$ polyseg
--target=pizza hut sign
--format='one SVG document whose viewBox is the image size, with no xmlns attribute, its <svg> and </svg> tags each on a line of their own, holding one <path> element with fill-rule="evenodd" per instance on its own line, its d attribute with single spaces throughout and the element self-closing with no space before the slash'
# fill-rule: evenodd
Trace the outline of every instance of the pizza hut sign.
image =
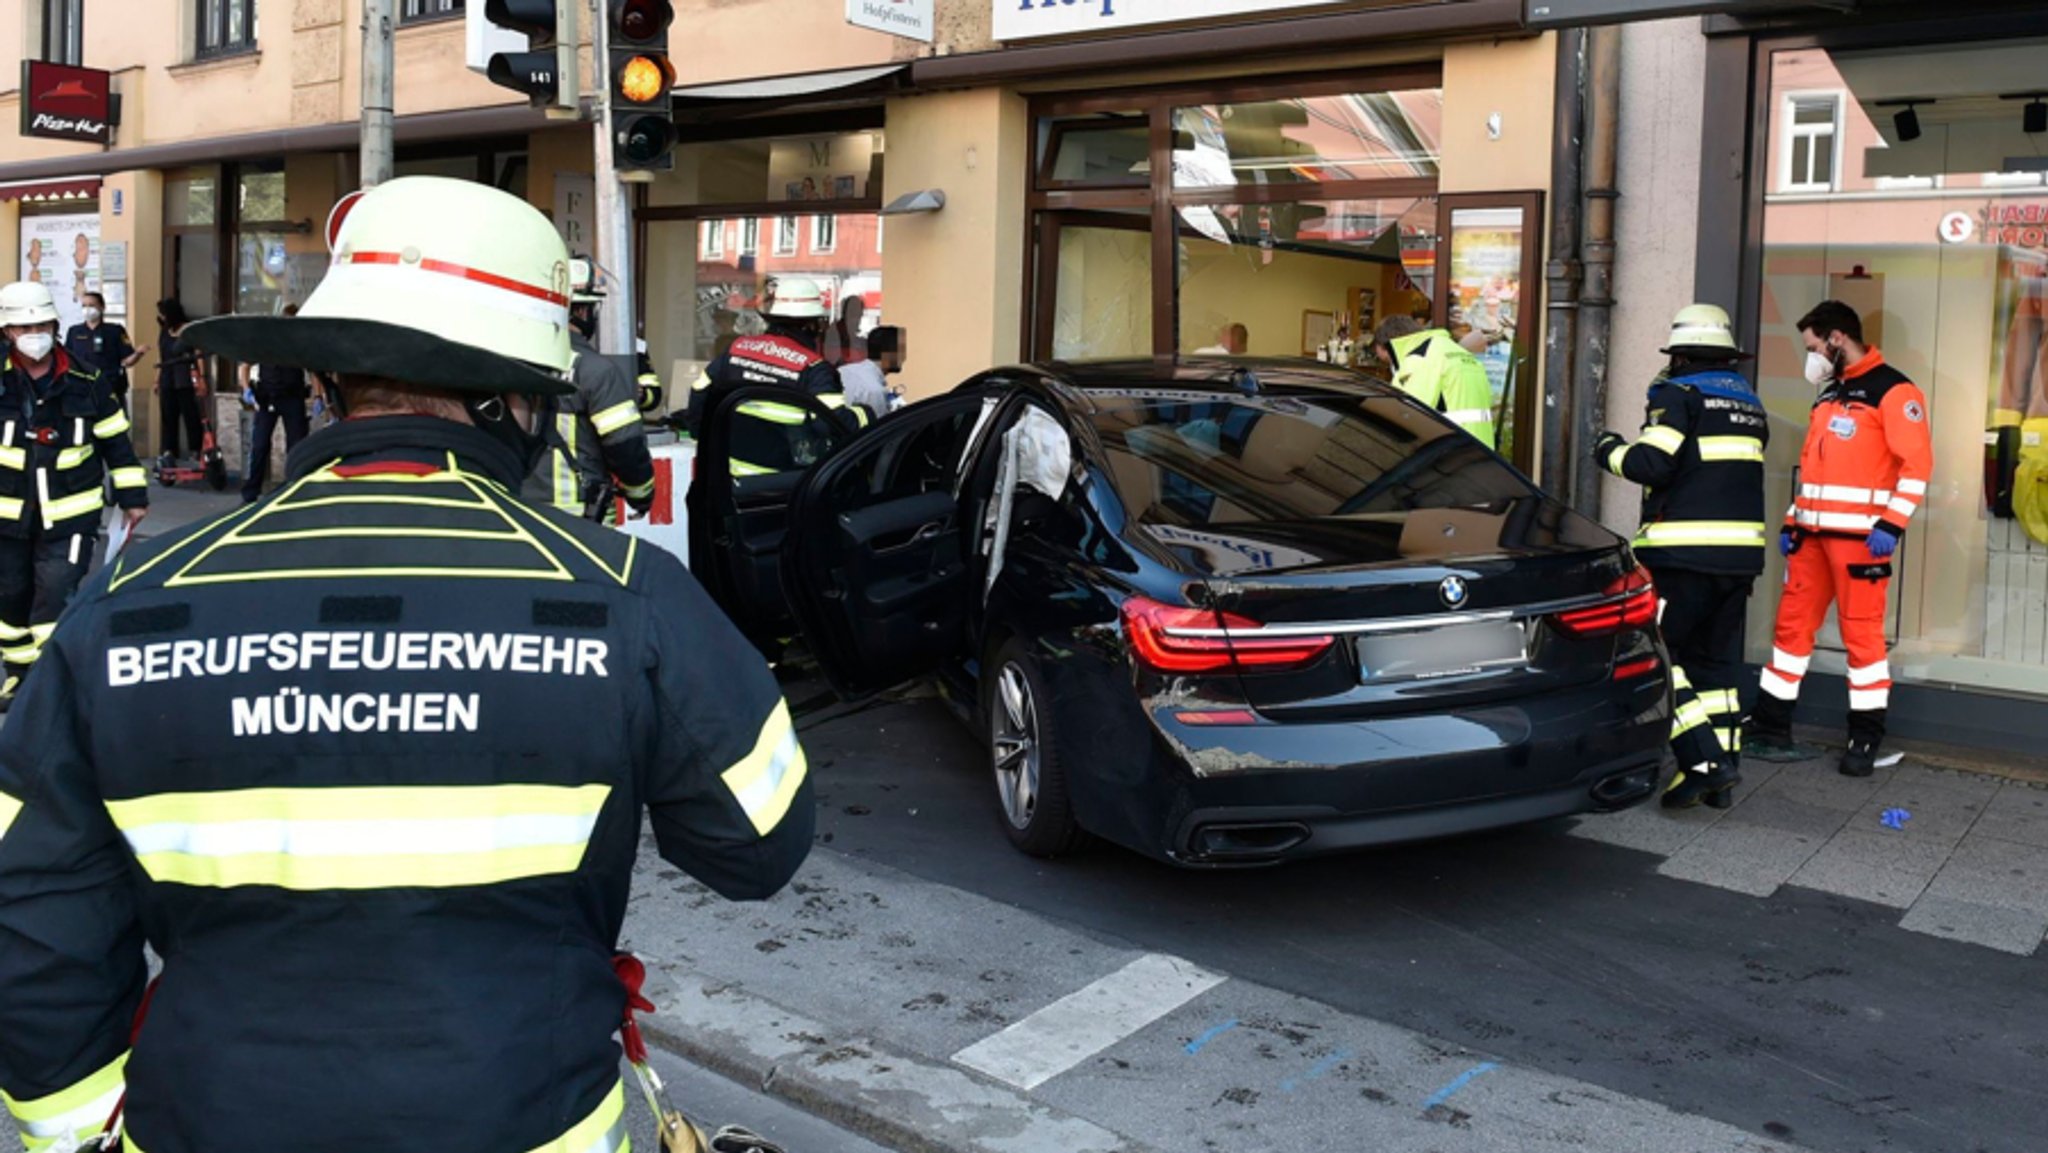
<svg viewBox="0 0 2048 1153">
<path fill-rule="evenodd" d="M 40 61 L 22 61 L 21 135 L 112 144 L 115 118 L 109 72 Z"/>
</svg>

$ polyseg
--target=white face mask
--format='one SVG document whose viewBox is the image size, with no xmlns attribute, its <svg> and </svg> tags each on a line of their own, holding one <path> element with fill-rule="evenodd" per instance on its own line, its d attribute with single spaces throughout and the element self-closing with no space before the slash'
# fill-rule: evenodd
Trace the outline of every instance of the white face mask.
<svg viewBox="0 0 2048 1153">
<path fill-rule="evenodd" d="M 50 333 L 36 332 L 22 335 L 14 340 L 14 347 L 26 361 L 38 364 L 50 355 L 54 346 L 54 338 Z"/>
<path fill-rule="evenodd" d="M 101 309 L 92 307 L 87 307 L 82 310 L 84 319 L 89 323 L 95 323 L 101 320 L 103 314 Z"/>
<path fill-rule="evenodd" d="M 1818 387 L 1827 385 L 1834 379 L 1835 369 L 1833 358 L 1824 353 L 1810 351 L 1807 355 L 1804 367 L 1805 378 L 1812 384 Z"/>
</svg>

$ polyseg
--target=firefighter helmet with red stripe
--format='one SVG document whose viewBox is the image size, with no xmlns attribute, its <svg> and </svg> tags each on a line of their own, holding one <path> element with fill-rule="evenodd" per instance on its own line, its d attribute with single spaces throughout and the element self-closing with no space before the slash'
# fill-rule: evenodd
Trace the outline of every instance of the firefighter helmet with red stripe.
<svg viewBox="0 0 2048 1153">
<path fill-rule="evenodd" d="M 185 331 L 188 342 L 244 363 L 289 365 L 328 373 L 375 376 L 405 383 L 475 392 L 568 393 L 571 272 L 569 254 L 553 225 L 525 201 L 485 185 L 439 177 L 404 177 L 379 185 L 357 200 L 336 227 L 330 267 L 297 316 L 231 316 L 196 322 Z"/>
</svg>

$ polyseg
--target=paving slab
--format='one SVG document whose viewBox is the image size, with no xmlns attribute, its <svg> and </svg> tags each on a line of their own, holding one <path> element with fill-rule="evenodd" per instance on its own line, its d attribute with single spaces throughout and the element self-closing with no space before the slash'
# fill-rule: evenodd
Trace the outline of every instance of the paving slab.
<svg viewBox="0 0 2048 1153">
<path fill-rule="evenodd" d="M 1788 883 L 1904 910 L 1920 898 L 1950 857 L 1953 846 L 1888 830 L 1873 824 L 1874 831 L 1847 828 L 1831 839 L 1792 876 Z"/>
<path fill-rule="evenodd" d="M 1974 831 L 2002 841 L 2018 843 L 2040 848 L 2048 848 L 2048 787 L 2015 781 L 2005 781 L 2000 791 L 1988 803 Z"/>
<path fill-rule="evenodd" d="M 1904 839 L 1954 847 L 1978 822 L 2006 782 L 1969 774 L 1915 767 L 1902 769 L 1877 790 L 1846 826 L 1851 831 L 1883 831 Z M 1896 830 L 1884 828 L 1883 817 L 1896 809 L 1907 814 Z"/>
<path fill-rule="evenodd" d="M 1766 898 L 1798 872 L 1832 835 L 1832 831 L 1796 832 L 1777 825 L 1735 820 L 1732 814 L 1657 867 L 1659 874 Z"/>
<path fill-rule="evenodd" d="M 2034 954 L 2048 934 L 2048 914 L 1931 894 L 1919 897 L 1899 924 L 1908 930 L 2024 956 Z"/>
</svg>

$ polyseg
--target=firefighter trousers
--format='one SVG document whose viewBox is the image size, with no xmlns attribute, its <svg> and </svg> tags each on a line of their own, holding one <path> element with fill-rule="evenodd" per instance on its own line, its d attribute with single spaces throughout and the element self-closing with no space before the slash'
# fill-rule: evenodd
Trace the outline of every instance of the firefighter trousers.
<svg viewBox="0 0 2048 1153">
<path fill-rule="evenodd" d="M 1752 719 L 1754 730 L 1788 741 L 1793 710 L 1810 663 L 1816 635 L 1832 603 L 1848 657 L 1849 707 L 1848 736 L 1852 742 L 1875 745 L 1884 735 L 1891 679 L 1885 637 L 1885 620 L 1892 563 L 1872 557 L 1862 537 L 1808 536 L 1787 560 L 1785 588 L 1778 608 L 1772 657 L 1761 676 L 1758 707 Z"/>
<path fill-rule="evenodd" d="M 1661 601 L 1660 628 L 1673 663 L 1674 713 L 1671 747 L 1681 770 L 1697 770 L 1715 762 L 1732 767 L 1740 760 L 1742 706 L 1741 689 L 1745 676 L 1743 657 L 1747 605 L 1755 578 L 1666 567 L 1652 567 L 1652 576 Z"/>
<path fill-rule="evenodd" d="M 60 535 L 38 535 L 27 538 L 0 538 L 0 660 L 9 679 L 25 675 L 55 627 L 57 619 L 90 568 L 96 535 L 89 533 Z"/>
</svg>

